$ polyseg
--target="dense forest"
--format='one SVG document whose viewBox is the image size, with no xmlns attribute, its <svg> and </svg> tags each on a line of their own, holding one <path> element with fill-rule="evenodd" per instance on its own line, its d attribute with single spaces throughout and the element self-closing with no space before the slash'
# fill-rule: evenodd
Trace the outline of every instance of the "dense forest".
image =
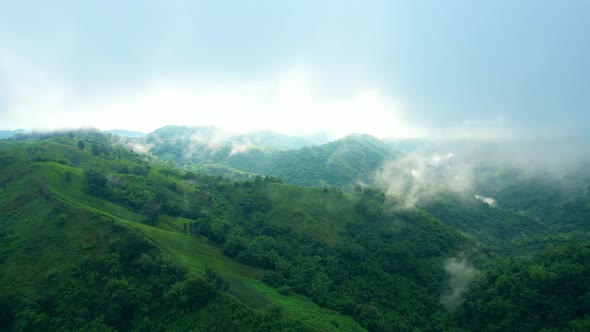
<svg viewBox="0 0 590 332">
<path fill-rule="evenodd" d="M 327 331 L 520 331 L 561 330 L 586 331 L 590 328 L 590 179 L 584 168 L 562 180 L 509 168 L 493 171 L 480 169 L 477 190 L 496 199 L 495 207 L 467 193 L 443 189 L 424 191 L 416 205 L 409 207 L 377 186 L 351 185 L 360 173 L 367 176 L 388 158 L 403 155 L 368 137 L 352 136 L 340 142 L 286 151 L 262 152 L 253 158 L 238 154 L 226 158 L 227 163 L 251 164 L 252 175 L 239 180 L 205 174 L 147 154 L 135 153 L 126 140 L 101 132 L 88 130 L 14 136 L 0 144 L 0 331 L 151 331 L 174 330 L 221 331 Z M 299 175 L 304 183 L 302 187 L 291 184 Z M 334 156 L 338 167 L 325 162 Z M 274 165 L 273 173 L 259 165 Z"/>
<path fill-rule="evenodd" d="M 128 144 L 141 147 L 161 159 L 172 161 L 178 166 L 187 170 L 214 175 L 218 175 L 237 180 L 253 180 L 256 175 L 279 177 L 286 183 L 304 186 L 322 187 L 327 186 L 337 187 L 347 192 L 352 191 L 356 181 L 368 182 L 373 174 L 384 161 L 403 154 L 392 146 L 399 146 L 394 142 L 389 144 L 369 135 L 352 135 L 323 144 L 313 144 L 297 138 L 269 132 L 255 132 L 248 134 L 230 136 L 213 127 L 190 127 L 166 126 L 144 137 L 127 139 Z"/>
</svg>

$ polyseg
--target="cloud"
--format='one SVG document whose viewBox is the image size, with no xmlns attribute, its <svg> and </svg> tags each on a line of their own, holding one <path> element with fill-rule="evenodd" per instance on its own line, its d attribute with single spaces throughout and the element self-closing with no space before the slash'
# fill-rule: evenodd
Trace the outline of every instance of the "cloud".
<svg viewBox="0 0 590 332">
<path fill-rule="evenodd" d="M 463 302 L 463 295 L 468 289 L 471 283 L 477 274 L 476 269 L 471 266 L 465 259 L 451 258 L 444 262 L 443 266 L 448 276 L 447 287 L 446 291 L 444 291 L 441 297 L 441 303 L 450 309 L 455 309 Z"/>
<path fill-rule="evenodd" d="M 439 138 L 493 138 L 585 133 L 590 122 L 588 85 L 590 44 L 586 42 L 588 3 L 578 2 L 565 7 L 556 2 L 540 5 L 534 1 L 447 4 L 379 1 L 369 3 L 300 1 L 279 2 L 173 1 L 155 1 L 140 5 L 110 1 L 94 2 L 55 1 L 31 5 L 26 1 L 5 1 L 0 14 L 0 111 L 4 126 L 21 127 L 92 125 L 106 128 L 130 126 L 145 131 L 167 124 L 226 124 L 236 127 L 271 127 L 286 131 L 310 131 L 324 127 L 336 133 L 365 132 L 381 136 L 425 136 Z M 167 114 L 135 111 L 133 106 Z M 549 25 L 544 17 L 553 17 Z M 234 108 L 231 114 L 222 110 Z"/>
<path fill-rule="evenodd" d="M 487 204 L 491 207 L 496 207 L 497 205 L 497 203 L 495 199 L 493 198 L 480 195 L 474 195 L 475 198 Z"/>
<path fill-rule="evenodd" d="M 142 154 L 149 154 L 151 149 L 153 146 L 153 144 L 140 144 L 140 143 L 124 141 L 124 142 L 120 143 L 124 146 L 127 147 L 137 153 Z"/>
<path fill-rule="evenodd" d="M 560 181 L 577 172 L 581 166 L 590 161 L 590 153 L 587 148 L 587 138 L 580 137 L 570 138 L 557 137 L 550 139 L 507 139 L 498 141 L 480 140 L 432 141 L 423 144 L 409 154 L 402 155 L 399 159 L 387 161 L 374 173 L 374 184 L 386 192 L 394 208 L 412 208 L 424 198 L 430 198 L 446 191 L 466 193 L 492 207 L 498 206 L 496 200 L 489 196 L 487 185 L 479 186 L 483 183 L 490 183 L 495 177 L 502 176 L 500 170 L 517 170 L 530 177 L 539 176 L 548 179 Z M 491 173 L 492 169 L 497 171 Z"/>
<path fill-rule="evenodd" d="M 92 99 L 87 100 L 66 85 L 33 68 L 30 75 L 38 74 L 43 77 L 40 84 L 21 93 L 13 93 L 14 107 L 20 115 L 14 119 L 20 127 L 36 127 L 93 126 L 100 129 L 123 128 L 130 130 L 151 131 L 167 124 L 194 125 L 212 125 L 236 131 L 267 129 L 290 134 L 310 134 L 324 129 L 334 136 L 343 136 L 354 132 L 369 133 L 378 136 L 396 136 L 403 137 L 420 135 L 421 131 L 404 122 L 400 105 L 391 98 L 370 87 L 359 86 L 351 95 L 325 96 L 320 93 L 322 89 L 309 71 L 297 67 L 263 80 L 239 81 L 232 83 L 203 83 L 171 78 L 156 78 L 140 86 L 106 96 L 103 100 Z"/>
<path fill-rule="evenodd" d="M 430 147 L 426 146 L 396 160 L 386 161 L 376 173 L 374 178 L 375 184 L 386 192 L 389 198 L 402 203 L 401 207 L 406 208 L 414 207 L 421 197 L 427 194 L 433 194 L 440 190 L 466 191 L 470 189 L 473 177 L 475 164 L 469 159 L 469 154 L 461 150 L 457 153 L 449 152 L 439 152 L 445 147 Z"/>
<path fill-rule="evenodd" d="M 38 66 L 17 54 L 5 50 L 0 52 L 0 94 L 1 104 L 0 112 L 6 125 L 13 124 L 17 127 L 47 129 L 46 124 L 53 122 L 60 123 L 62 127 L 68 126 L 69 122 L 65 110 L 72 107 L 73 91 L 58 75 L 42 66 Z"/>
</svg>

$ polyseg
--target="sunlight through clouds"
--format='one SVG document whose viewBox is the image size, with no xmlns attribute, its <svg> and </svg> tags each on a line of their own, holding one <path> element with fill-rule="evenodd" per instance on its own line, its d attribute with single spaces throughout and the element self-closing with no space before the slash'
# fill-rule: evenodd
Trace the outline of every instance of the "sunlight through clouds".
<svg viewBox="0 0 590 332">
<path fill-rule="evenodd" d="M 92 114 L 98 127 L 104 129 L 115 126 L 144 131 L 151 131 L 166 124 L 195 125 L 209 125 L 218 126 L 237 131 L 268 129 L 289 134 L 310 133 L 321 130 L 325 130 L 338 137 L 354 132 L 367 133 L 382 137 L 392 136 L 401 137 L 409 137 L 421 135 L 421 131 L 403 122 L 396 104 L 375 90 L 364 88 L 349 96 L 337 99 L 318 96 L 315 90 L 313 75 L 303 69 L 289 70 L 273 79 L 251 83 L 206 85 L 172 81 L 156 81 L 147 88 L 106 103 L 94 106 Z"/>
</svg>

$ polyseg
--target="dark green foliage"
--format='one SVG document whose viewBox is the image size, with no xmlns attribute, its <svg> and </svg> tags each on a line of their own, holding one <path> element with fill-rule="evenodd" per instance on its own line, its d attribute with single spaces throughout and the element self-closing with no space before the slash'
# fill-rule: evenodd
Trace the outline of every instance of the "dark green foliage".
<svg viewBox="0 0 590 332">
<path fill-rule="evenodd" d="M 104 198 L 108 198 L 109 195 L 107 187 L 107 183 L 108 181 L 105 175 L 99 171 L 90 170 L 85 171 L 85 176 L 87 181 L 86 190 L 87 193 L 94 196 Z"/>
<path fill-rule="evenodd" d="M 541 172 L 528 173 L 517 169 L 508 169 L 498 174 L 489 169 L 480 170 L 481 174 L 477 184 L 489 195 L 495 197 L 500 207 L 526 216 L 537 221 L 542 221 L 554 231 L 567 232 L 579 230 L 590 231 L 590 223 L 587 222 L 590 217 L 590 166 L 586 164 L 576 171 L 572 172 L 566 177 L 561 179 L 554 174 Z"/>
<path fill-rule="evenodd" d="M 207 281 L 212 288 L 215 289 L 223 291 L 227 291 L 228 290 L 229 286 L 228 282 L 221 277 L 221 276 L 216 273 L 210 268 L 206 265 L 204 276 Z"/>
<path fill-rule="evenodd" d="M 364 216 L 371 221 L 377 221 L 381 219 L 383 215 L 383 204 L 385 200 L 385 196 L 384 193 L 374 189 L 366 188 L 361 195 L 361 199 L 357 202 L 355 206 L 355 210 L 360 214 Z"/>
<path fill-rule="evenodd" d="M 13 315 L 12 311 L 15 306 L 17 301 L 8 295 L 4 294 L 0 294 L 0 328 L 6 328 L 10 327 L 13 323 Z"/>
<path fill-rule="evenodd" d="M 145 205 L 143 209 L 144 216 L 145 216 L 149 224 L 154 225 L 158 222 L 161 209 L 161 205 L 155 202 L 150 202 Z"/>
<path fill-rule="evenodd" d="M 166 300 L 169 305 L 183 307 L 189 310 L 195 310 L 204 307 L 212 300 L 216 293 L 216 290 L 213 285 L 208 282 L 205 278 L 199 275 L 189 275 L 186 279 L 171 286 L 169 291 L 164 295 Z"/>
<path fill-rule="evenodd" d="M 102 147 L 96 144 L 92 144 L 94 145 L 91 145 L 91 151 L 94 156 L 98 156 L 102 151 Z"/>
<path fill-rule="evenodd" d="M 228 224 L 226 239 L 222 246 L 224 253 L 244 263 L 267 269 L 262 280 L 285 294 L 293 292 L 305 295 L 318 304 L 354 317 L 364 326 L 375 331 L 384 331 L 396 326 L 403 329 L 411 326 L 428 330 L 438 323 L 453 326 L 452 320 L 439 304 L 439 292 L 444 280 L 441 258 L 469 245 L 463 237 L 425 212 L 416 210 L 406 212 L 384 213 L 384 194 L 376 190 L 366 190 L 359 202 L 365 206 L 372 205 L 378 213 L 373 213 L 371 218 L 361 219 L 355 224 L 350 224 L 348 233 L 340 235 L 342 239 L 341 246 L 333 247 L 320 240 L 273 227 L 265 213 L 258 210 L 255 214 L 239 205 L 242 221 L 238 224 Z M 215 222 L 204 220 L 194 226 L 204 235 L 218 242 L 206 225 L 211 225 Z M 239 188 L 243 193 L 242 197 L 251 197 L 256 190 L 256 180 L 253 187 Z M 420 318 L 425 316 L 440 317 L 427 322 Z M 407 316 L 407 312 L 416 312 L 415 316 Z M 400 317 L 404 317 L 405 325 L 400 323 Z M 262 195 L 268 191 L 258 189 Z"/>
<path fill-rule="evenodd" d="M 540 234 L 547 230 L 547 226 L 528 216 L 516 213 L 506 210 L 503 206 L 491 207 L 469 195 L 450 192 L 439 192 L 431 196 L 424 197 L 418 205 L 444 222 L 460 229 L 466 233 L 472 235 L 481 241 L 489 245 L 497 244 L 507 240 L 517 240 Z"/>
<path fill-rule="evenodd" d="M 84 141 L 80 140 L 81 141 L 78 141 L 77 145 L 80 150 L 84 150 L 85 149 L 85 145 Z"/>
<path fill-rule="evenodd" d="M 238 204 L 241 209 L 243 214 L 247 215 L 251 215 L 255 213 L 266 213 L 271 209 L 272 203 L 269 197 L 265 194 L 264 189 L 266 182 L 264 182 L 260 176 L 257 176 L 252 187 L 247 192 L 243 197 Z"/>
<path fill-rule="evenodd" d="M 581 327 L 588 326 L 588 315 L 590 308 L 590 241 L 582 244 L 568 245 L 554 248 L 531 260 L 515 259 L 505 260 L 496 268 L 488 272 L 473 288 L 468 295 L 462 311 L 458 314 L 467 328 L 480 331 L 538 331 L 546 329 L 582 331 Z"/>
<path fill-rule="evenodd" d="M 351 191 L 355 181 L 368 178 L 387 159 L 395 158 L 395 152 L 375 138 L 367 135 L 352 135 L 342 139 L 323 145 L 287 151 L 267 152 L 256 150 L 246 153 L 236 154 L 228 157 L 225 163 L 233 168 L 256 174 L 267 174 L 280 178 L 288 183 L 307 186 L 322 186 L 326 184 Z"/>
<path fill-rule="evenodd" d="M 186 276 L 183 269 L 178 268 L 164 257 L 156 255 L 154 249 L 148 246 L 138 249 L 133 244 L 128 248 L 128 241 L 137 235 L 131 235 L 115 243 L 119 250 L 124 250 L 124 255 L 117 252 L 106 253 L 94 259 L 89 259 L 74 267 L 73 272 L 46 281 L 47 285 L 39 285 L 50 290 L 41 297 L 27 300 L 21 299 L 13 311 L 14 319 L 12 327 L 16 331 L 39 330 L 83 330 L 92 325 L 124 331 L 131 330 L 133 326 L 141 326 L 150 321 L 154 322 L 163 319 L 162 313 L 174 310 L 182 310 L 186 307 L 191 310 L 207 305 L 215 292 L 202 276 Z M 178 296 L 174 301 L 166 301 L 172 296 Z M 141 239 L 133 239 L 132 243 Z"/>
</svg>

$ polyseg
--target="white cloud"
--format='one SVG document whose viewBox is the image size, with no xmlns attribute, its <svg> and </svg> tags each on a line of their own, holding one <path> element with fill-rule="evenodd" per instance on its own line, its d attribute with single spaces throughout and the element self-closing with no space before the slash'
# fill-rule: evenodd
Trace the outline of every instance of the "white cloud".
<svg viewBox="0 0 590 332">
<path fill-rule="evenodd" d="M 132 130 L 151 131 L 168 124 L 189 125 L 211 125 L 239 131 L 266 129 L 292 134 L 309 134 L 323 129 L 338 137 L 351 133 L 368 133 L 382 137 L 390 136 L 407 137 L 422 136 L 422 132 L 404 122 L 399 104 L 371 87 L 360 87 L 348 96 L 332 98 L 317 93 L 322 90 L 311 73 L 302 69 L 293 69 L 266 80 L 223 84 L 205 84 L 172 79 L 158 79 L 136 88 L 114 93 L 102 100 L 85 100 L 84 96 L 75 93 L 74 89 L 45 74 L 39 84 L 30 88 L 21 84 L 23 91 L 15 95 L 18 126 L 41 128 L 92 126 L 102 129 L 121 128 Z"/>
<path fill-rule="evenodd" d="M 497 205 L 497 204 L 496 200 L 490 197 L 488 197 L 480 195 L 474 195 L 475 198 L 487 204 L 491 207 L 496 207 Z"/>
<path fill-rule="evenodd" d="M 69 120 L 65 111 L 72 106 L 73 96 L 71 89 L 61 80 L 54 73 L 8 51 L 2 51 L 0 55 L 0 96 L 3 100 L 3 110 L 1 110 L 3 119 L 3 126 L 13 125 L 14 127 L 35 128 L 44 129 L 50 127 L 52 123 L 60 123 L 61 127 L 69 126 Z"/>
</svg>

